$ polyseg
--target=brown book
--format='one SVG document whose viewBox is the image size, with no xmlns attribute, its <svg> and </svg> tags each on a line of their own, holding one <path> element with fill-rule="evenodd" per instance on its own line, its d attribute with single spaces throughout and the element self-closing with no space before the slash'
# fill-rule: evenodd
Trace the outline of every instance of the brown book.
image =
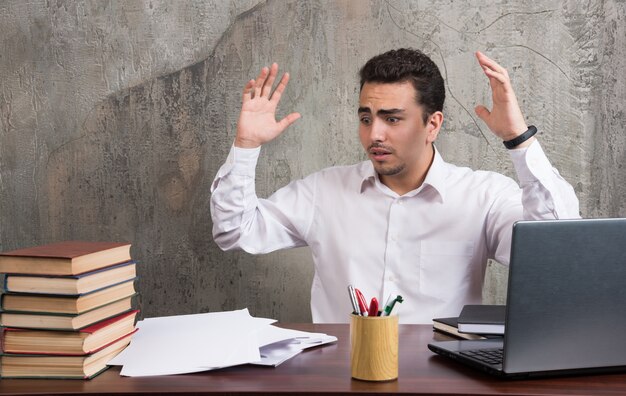
<svg viewBox="0 0 626 396">
<path fill-rule="evenodd" d="M 44 354 L 67 355 L 83 355 L 95 353 L 121 338 L 135 331 L 135 320 L 138 310 L 133 310 L 76 331 L 61 331 L 33 330 L 10 328 L 5 328 L 2 334 L 3 338 L 3 352 L 14 354 Z"/>
<path fill-rule="evenodd" d="M 81 329 L 95 323 L 127 311 L 131 310 L 132 297 L 127 297 L 123 299 L 86 312 L 78 315 L 68 314 L 52 314 L 48 313 L 42 314 L 33 314 L 14 312 L 2 312 L 0 315 L 1 326 L 10 327 L 40 329 L 71 330 Z"/>
<path fill-rule="evenodd" d="M 55 275 L 76 275 L 115 264 L 130 261 L 130 244 L 126 243 L 74 241 L 68 241 L 33 247 L 0 253 L 0 273 Z"/>
<path fill-rule="evenodd" d="M 87 379 L 92 378 L 102 372 L 107 368 L 107 363 L 127 346 L 131 338 L 130 334 L 93 354 L 84 356 L 61 356 L 39 355 L 26 355 L 4 354 L 0 359 L 0 376 L 3 378 L 50 378 L 73 379 Z"/>
<path fill-rule="evenodd" d="M 132 261 L 103 268 L 78 275 L 40 275 L 8 274 L 5 278 L 5 290 L 9 292 L 73 295 L 84 294 L 136 278 L 136 264 Z"/>
<path fill-rule="evenodd" d="M 107 304 L 135 294 L 134 281 L 131 280 L 126 282 L 99 290 L 91 293 L 75 296 L 67 296 L 13 293 L 2 295 L 2 308 L 4 311 L 38 313 L 51 313 L 80 314 L 94 309 Z"/>
</svg>

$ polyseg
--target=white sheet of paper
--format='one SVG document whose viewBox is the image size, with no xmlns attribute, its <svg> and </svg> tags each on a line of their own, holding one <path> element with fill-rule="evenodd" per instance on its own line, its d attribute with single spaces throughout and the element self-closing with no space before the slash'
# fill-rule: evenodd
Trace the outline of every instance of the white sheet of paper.
<svg viewBox="0 0 626 396">
<path fill-rule="evenodd" d="M 275 367 L 301 353 L 303 350 L 299 345 L 292 340 L 284 340 L 260 348 L 261 360 L 253 363 L 254 365 L 269 366 Z"/>
<path fill-rule="evenodd" d="M 282 328 L 275 326 L 266 326 L 261 328 L 259 332 L 258 331 L 259 346 L 263 346 L 285 340 L 292 339 L 304 339 L 308 340 L 321 339 L 327 334 L 321 333 L 314 333 Z"/>
<path fill-rule="evenodd" d="M 153 318 L 146 319 L 138 323 L 139 331 L 134 334 L 130 345 L 120 354 L 108 363 L 114 365 L 123 364 L 121 375 L 133 376 L 168 375 L 201 371 L 258 361 L 260 357 L 257 335 L 258 331 L 276 321 L 271 319 L 255 318 L 250 315 L 247 309 L 223 312 Z"/>
<path fill-rule="evenodd" d="M 270 366 L 276 367 L 285 361 L 299 354 L 305 349 L 337 341 L 336 337 L 327 335 L 322 333 L 308 333 L 314 336 L 309 338 L 302 336 L 273 343 L 260 348 L 261 361 L 252 363 L 255 365 Z"/>
</svg>

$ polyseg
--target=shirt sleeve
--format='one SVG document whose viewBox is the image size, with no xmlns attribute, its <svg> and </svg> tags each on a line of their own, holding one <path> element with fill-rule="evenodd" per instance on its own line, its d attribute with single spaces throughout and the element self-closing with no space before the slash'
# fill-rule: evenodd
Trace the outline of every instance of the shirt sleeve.
<svg viewBox="0 0 626 396">
<path fill-rule="evenodd" d="M 510 257 L 512 226 L 517 220 L 537 220 L 579 218 L 579 202 L 572 187 L 551 164 L 538 141 L 536 139 L 531 145 L 525 148 L 509 150 L 510 155 L 519 180 L 519 187 L 512 182 L 510 186 L 503 186 L 490 211 L 487 227 L 487 232 L 493 237 L 491 246 L 495 246 L 495 259 L 504 264 L 508 264 Z"/>
<path fill-rule="evenodd" d="M 210 210 L 213 223 L 213 237 L 218 246 L 224 250 L 241 249 L 253 254 L 266 253 L 281 249 L 306 246 L 306 236 L 314 215 L 316 174 L 314 174 L 304 179 L 292 182 L 274 193 L 267 199 L 257 198 L 255 187 L 255 170 L 261 147 L 254 149 L 245 149 L 232 146 L 226 161 L 219 170 L 211 186 Z"/>
</svg>

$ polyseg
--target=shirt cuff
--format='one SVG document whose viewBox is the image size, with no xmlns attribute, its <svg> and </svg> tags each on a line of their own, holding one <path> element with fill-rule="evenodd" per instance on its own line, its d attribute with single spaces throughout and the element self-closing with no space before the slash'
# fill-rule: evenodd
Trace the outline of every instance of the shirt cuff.
<svg viewBox="0 0 626 396">
<path fill-rule="evenodd" d="M 520 183 L 530 183 L 538 181 L 547 176 L 552 171 L 552 166 L 544 152 L 538 140 L 536 140 L 527 147 L 509 150 L 510 155 Z"/>
<path fill-rule="evenodd" d="M 261 150 L 261 146 L 254 148 L 240 148 L 233 145 L 229 154 L 227 161 L 232 161 L 234 169 L 240 170 L 250 170 L 254 173 L 257 163 L 258 158 Z"/>
<path fill-rule="evenodd" d="M 219 169 L 216 176 L 215 181 L 219 180 L 229 174 L 248 176 L 255 177 L 256 166 L 260 151 L 260 147 L 252 149 L 239 148 L 232 145 L 227 158 L 223 165 Z"/>
<path fill-rule="evenodd" d="M 250 149 L 246 148 L 240 148 L 233 145 L 225 162 L 225 167 L 234 174 L 254 176 L 258 158 L 260 153 L 261 147 L 254 148 Z"/>
</svg>

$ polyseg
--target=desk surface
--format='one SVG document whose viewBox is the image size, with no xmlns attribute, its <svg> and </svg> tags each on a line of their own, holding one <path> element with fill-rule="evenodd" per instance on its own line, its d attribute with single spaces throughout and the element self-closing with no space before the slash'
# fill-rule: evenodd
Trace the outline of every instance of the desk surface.
<svg viewBox="0 0 626 396">
<path fill-rule="evenodd" d="M 359 394 L 384 393 L 485 395 L 500 394 L 530 395 L 626 394 L 626 374 L 614 374 L 531 380 L 510 381 L 493 378 L 433 354 L 427 348 L 427 344 L 434 339 L 446 339 L 446 337 L 433 332 L 430 325 L 400 325 L 399 377 L 397 381 L 382 383 L 364 382 L 350 379 L 349 354 L 349 325 L 284 324 L 283 327 L 318 332 L 324 332 L 338 337 L 338 343 L 308 350 L 275 368 L 260 367 L 247 365 L 200 373 L 172 376 L 144 377 L 127 378 L 119 376 L 119 367 L 112 368 L 90 381 L 70 380 L 0 380 L 0 394 L 84 394 L 93 395 L 158 393 L 177 394 L 302 394 Z"/>
</svg>

